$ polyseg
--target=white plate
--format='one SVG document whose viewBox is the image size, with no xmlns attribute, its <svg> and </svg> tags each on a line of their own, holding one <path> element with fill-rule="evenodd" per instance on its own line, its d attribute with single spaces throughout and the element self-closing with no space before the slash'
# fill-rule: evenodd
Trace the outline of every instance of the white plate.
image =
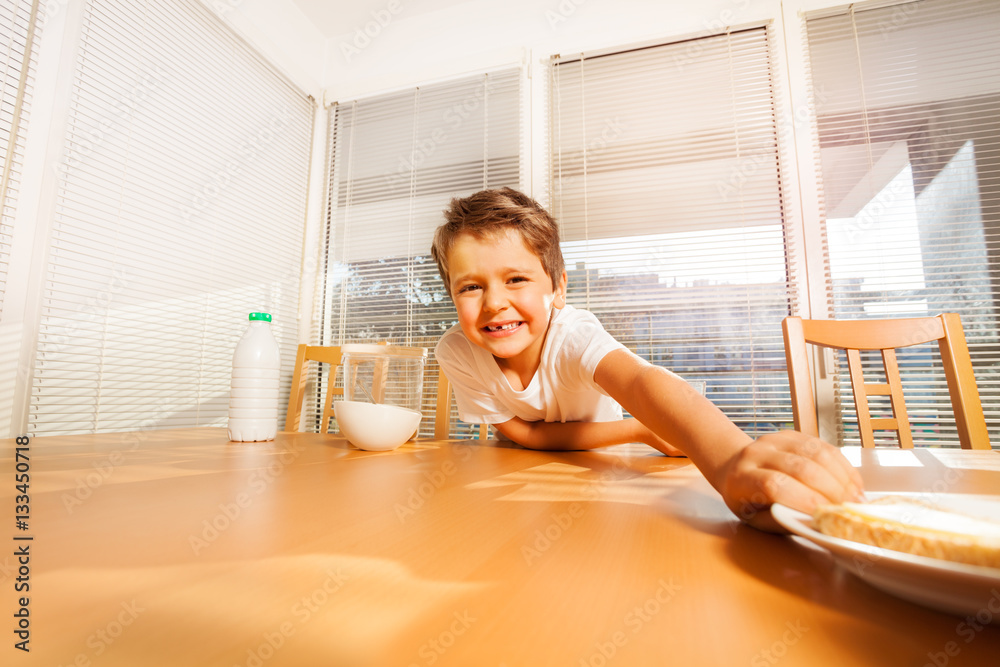
<svg viewBox="0 0 1000 667">
<path fill-rule="evenodd" d="M 895 596 L 931 608 L 961 615 L 989 615 L 995 625 L 1000 622 L 1000 572 L 997 568 L 969 565 L 895 551 L 826 535 L 814 530 L 810 516 L 780 504 L 772 506 L 772 516 L 790 532 L 829 550 L 839 564 L 871 585 Z M 996 517 L 1000 515 L 1000 501 L 994 497 L 988 498 L 941 493 L 950 497 L 944 499 L 943 505 L 968 507 L 972 513 Z M 870 499 L 886 494 L 867 493 Z"/>
</svg>

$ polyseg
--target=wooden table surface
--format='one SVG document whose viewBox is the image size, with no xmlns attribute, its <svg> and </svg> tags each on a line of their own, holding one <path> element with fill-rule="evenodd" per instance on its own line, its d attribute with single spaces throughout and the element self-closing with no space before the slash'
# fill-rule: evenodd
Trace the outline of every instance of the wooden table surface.
<svg viewBox="0 0 1000 667">
<path fill-rule="evenodd" d="M 0 609 L 6 620 L 0 664 L 129 666 L 424 666 L 811 665 L 1000 665 L 1000 625 L 983 626 L 890 597 L 839 568 L 827 552 L 797 538 L 766 534 L 740 524 L 688 460 L 665 458 L 645 446 L 627 445 L 594 452 L 546 453 L 480 441 L 415 441 L 387 454 L 359 451 L 337 436 L 281 433 L 273 443 L 228 443 L 225 429 L 200 429 L 35 438 L 29 443 L 30 505 L 27 531 L 16 529 L 14 439 L 2 441 L 0 501 L 7 528 L 0 560 Z M 871 490 L 1000 494 L 1000 453 L 945 450 L 852 451 Z M 15 649 L 20 596 L 28 595 L 30 654 Z M 20 566 L 14 551 L 28 545 L 28 594 L 15 592 Z"/>
</svg>

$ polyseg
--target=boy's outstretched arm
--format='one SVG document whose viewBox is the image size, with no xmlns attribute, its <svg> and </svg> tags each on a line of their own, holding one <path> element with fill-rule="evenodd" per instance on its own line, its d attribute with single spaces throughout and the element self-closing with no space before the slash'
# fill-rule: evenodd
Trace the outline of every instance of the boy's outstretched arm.
<svg viewBox="0 0 1000 667">
<path fill-rule="evenodd" d="M 529 422 L 516 417 L 506 422 L 492 425 L 510 440 L 528 448 L 559 451 L 587 450 L 607 446 L 635 442 L 642 442 L 648 444 L 668 456 L 684 456 L 684 452 L 665 441 L 636 419 L 627 419 L 610 422 Z"/>
<path fill-rule="evenodd" d="M 745 434 L 714 405 L 681 379 L 625 350 L 617 350 L 607 354 L 595 371 L 595 381 L 630 413 L 665 441 L 677 443 L 722 496 L 728 507 L 740 518 L 759 529 L 782 531 L 770 514 L 770 505 L 777 502 L 810 514 L 819 503 L 849 501 L 860 497 L 863 485 L 860 475 L 835 447 L 816 438 L 792 431 L 768 434 L 755 440 Z"/>
</svg>

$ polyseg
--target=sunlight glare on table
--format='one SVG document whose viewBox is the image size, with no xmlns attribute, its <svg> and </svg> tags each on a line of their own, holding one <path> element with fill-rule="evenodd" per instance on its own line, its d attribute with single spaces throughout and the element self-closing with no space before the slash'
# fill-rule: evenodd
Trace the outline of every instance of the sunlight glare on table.
<svg viewBox="0 0 1000 667">
<path fill-rule="evenodd" d="M 912 450 L 896 449 L 875 449 L 875 455 L 880 466 L 889 467 L 922 467 L 923 463 L 920 461 Z"/>
<path fill-rule="evenodd" d="M 927 452 L 948 468 L 961 469 L 1000 471 L 1000 454 L 990 457 L 983 457 L 976 450 L 953 449 L 928 449 Z"/>
<path fill-rule="evenodd" d="M 648 503 L 648 496 L 640 491 L 651 489 L 665 489 L 673 483 L 671 479 L 651 474 L 636 474 L 623 464 L 611 465 L 605 471 L 598 471 L 590 468 L 557 462 L 552 462 L 470 484 L 465 488 L 476 489 L 515 487 L 498 500 L 562 502 L 600 500 L 644 505 Z"/>
</svg>

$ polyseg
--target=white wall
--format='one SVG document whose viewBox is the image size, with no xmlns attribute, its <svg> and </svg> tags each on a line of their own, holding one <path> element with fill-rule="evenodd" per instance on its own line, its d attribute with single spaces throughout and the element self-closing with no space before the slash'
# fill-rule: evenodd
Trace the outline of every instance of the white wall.
<svg viewBox="0 0 1000 667">
<path fill-rule="evenodd" d="M 326 41 L 325 36 L 308 19 L 291 0 L 200 0 L 208 9 L 217 14 L 261 54 L 304 91 L 318 99 L 322 91 Z"/>
<path fill-rule="evenodd" d="M 727 25 L 740 25 L 774 14 L 781 5 L 774 0 L 707 0 L 699 3 L 656 0 L 504 0 L 472 0 L 441 11 L 408 15 L 405 0 L 398 0 L 399 11 L 386 26 L 376 33 L 377 23 L 368 22 L 329 40 L 325 71 L 329 99 L 342 100 L 428 79 L 440 78 L 518 60 L 523 49 L 530 50 L 532 60 L 546 59 L 551 55 L 606 48 L 715 32 Z M 364 30 L 374 34 L 366 48 L 355 50 L 369 35 Z"/>
<path fill-rule="evenodd" d="M 217 13 L 307 92 L 316 96 L 324 90 L 327 102 L 342 101 L 522 61 L 527 53 L 535 63 L 555 55 L 682 39 L 769 21 L 786 30 L 798 30 L 798 13 L 848 5 L 845 0 L 708 0 L 693 2 L 677 0 L 344 0 L 300 0 L 318 3 L 325 16 L 325 26 L 318 27 L 304 14 L 294 0 L 200 0 Z M 897 19 L 902 26 L 919 17 L 919 6 L 903 0 L 875 0 L 862 3 L 863 7 L 900 4 Z M 831 92 L 830 112 L 837 99 L 851 109 L 856 107 L 854 78 L 847 82 L 848 93 Z M 919 30 L 941 30 L 938 24 L 915 29 L 913 39 L 919 40 Z M 975 33 L 974 27 L 954 26 L 958 34 Z M 871 39 L 868 53 L 879 49 L 880 39 Z M 984 92 L 976 89 L 970 91 L 956 90 L 956 95 Z"/>
<path fill-rule="evenodd" d="M 322 37 L 292 0 L 202 0 L 304 87 L 316 82 L 327 91 L 327 101 L 341 101 L 518 61 L 527 48 L 535 59 L 546 59 L 552 55 L 701 35 L 781 16 L 780 0 L 705 0 L 697 3 L 672 0 L 471 0 L 452 4 L 413 0 L 368 0 L 343 2 L 342 33 Z"/>
</svg>

